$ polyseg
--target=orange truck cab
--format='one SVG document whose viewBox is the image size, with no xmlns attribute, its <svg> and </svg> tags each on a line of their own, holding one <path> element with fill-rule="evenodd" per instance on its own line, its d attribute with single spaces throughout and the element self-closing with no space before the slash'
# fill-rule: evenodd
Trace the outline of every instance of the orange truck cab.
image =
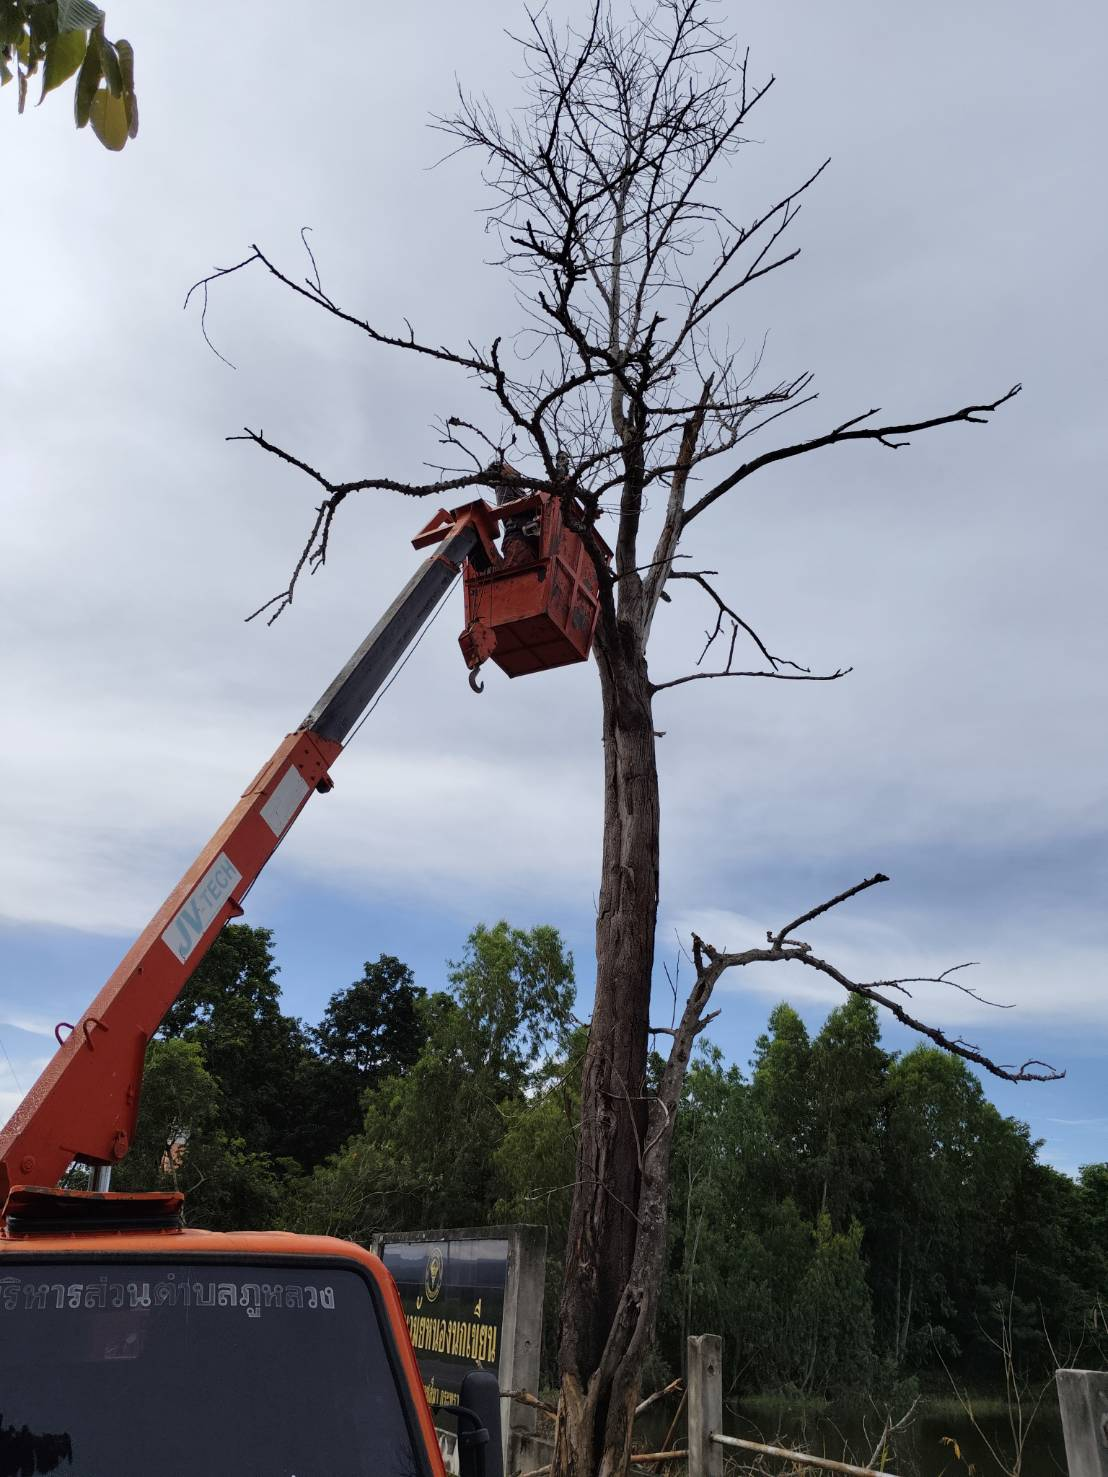
<svg viewBox="0 0 1108 1477">
<path fill-rule="evenodd" d="M 9 1194 L 0 1253 L 0 1474 L 64 1472 L 72 1477 L 232 1477 L 444 1477 L 443 1462 L 395 1287 L 380 1261 L 357 1244 L 281 1233 L 218 1233 L 180 1228 L 180 1196 L 77 1195 L 17 1189 Z"/>
</svg>

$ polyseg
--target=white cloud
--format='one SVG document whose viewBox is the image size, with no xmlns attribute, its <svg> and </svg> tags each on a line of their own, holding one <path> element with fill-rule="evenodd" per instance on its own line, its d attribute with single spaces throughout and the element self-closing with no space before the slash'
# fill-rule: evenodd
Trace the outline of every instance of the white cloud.
<svg viewBox="0 0 1108 1477">
<path fill-rule="evenodd" d="M 0 1028 L 9 1027 L 27 1034 L 46 1037 L 53 1037 L 55 1023 L 42 1016 L 29 1013 L 17 1005 L 11 1005 L 0 999 Z"/>
<path fill-rule="evenodd" d="M 439 454 L 431 417 L 484 412 L 474 387 L 381 351 L 246 273 L 212 289 L 208 327 L 238 372 L 212 358 L 179 301 L 193 278 L 262 239 L 298 270 L 297 228 L 307 221 L 327 288 L 354 308 L 461 342 L 512 329 L 519 317 L 506 285 L 480 264 L 488 250 L 471 163 L 425 170 L 440 148 L 423 121 L 452 97 L 453 73 L 510 101 L 517 92 L 500 4 L 356 15 L 327 79 L 290 89 L 283 38 L 295 29 L 290 6 L 198 7 L 195 27 L 219 26 L 225 81 L 200 110 L 174 23 L 123 0 L 112 23 L 136 38 L 144 103 L 143 135 L 117 160 L 74 132 L 62 97 L 23 119 L 5 118 L 10 211 L 0 252 L 8 266 L 6 420 L 0 475 L 5 516 L 0 562 L 2 745 L 7 767 L 0 916 L 104 932 L 139 928 L 280 737 L 295 724 L 413 567 L 408 540 L 433 509 L 364 495 L 343 507 L 329 564 L 271 631 L 240 618 L 283 583 L 316 501 L 305 479 L 223 436 L 259 424 L 333 475 L 416 474 Z M 955 427 L 899 453 L 842 450 L 768 471 L 688 542 L 778 651 L 821 669 L 854 662 L 856 674 L 833 686 L 704 683 L 661 698 L 665 896 L 674 911 L 732 945 L 755 920 L 693 912 L 695 900 L 734 897 L 728 877 L 934 848 L 951 877 L 988 851 L 1000 875 L 1039 848 L 1102 844 L 1106 809 L 1103 460 L 1108 447 L 1098 389 L 1108 326 L 1095 246 L 1103 237 L 1096 62 L 1105 12 L 1088 2 L 1064 35 L 1031 133 L 1019 77 L 1042 74 L 1040 21 L 990 0 L 959 20 L 958 46 L 938 10 L 873 28 L 869 8 L 805 3 L 794 13 L 768 7 L 738 17 L 760 64 L 779 73 L 754 145 L 720 188 L 740 216 L 830 148 L 837 159 L 795 227 L 804 259 L 735 306 L 734 334 L 756 344 L 771 325 L 767 373 L 814 367 L 824 398 L 797 431 L 884 401 L 889 412 L 929 411 L 1027 378 L 1027 392 L 990 427 Z M 335 772 L 335 795 L 314 801 L 273 864 L 282 874 L 429 903 L 480 878 L 500 895 L 568 899 L 590 912 L 597 868 L 601 753 L 594 672 L 577 670 L 468 692 L 453 637 L 462 622 L 457 597 Z M 860 971 L 931 969 L 981 956 L 980 987 L 1031 1012 L 1102 1023 L 1105 1005 L 1090 882 L 1074 862 L 1072 916 L 1048 936 L 1012 930 L 1001 901 L 973 927 L 921 900 L 911 920 L 820 924 L 829 952 Z M 660 616 L 654 670 L 663 677 L 688 667 L 705 615 L 684 590 Z M 953 992 L 941 1001 L 946 1020 L 975 1019 L 978 1008 Z M 936 114 L 936 77 L 950 84 Z"/>
</svg>

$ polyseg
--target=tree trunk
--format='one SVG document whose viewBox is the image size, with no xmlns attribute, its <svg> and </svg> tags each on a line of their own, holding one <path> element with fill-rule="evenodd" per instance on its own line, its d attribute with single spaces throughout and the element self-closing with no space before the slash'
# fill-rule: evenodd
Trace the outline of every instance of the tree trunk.
<svg viewBox="0 0 1108 1477">
<path fill-rule="evenodd" d="M 914 1266 L 909 1275 L 906 1305 L 901 1336 L 901 1344 L 902 1358 L 906 1357 L 907 1345 L 911 1320 L 914 1295 Z"/>
<path fill-rule="evenodd" d="M 598 634 L 597 655 L 602 687 L 605 781 L 604 838 L 597 932 L 597 977 L 589 1041 L 583 1068 L 581 1126 L 577 1158 L 577 1185 L 569 1225 L 565 1282 L 560 1311 L 559 1361 L 562 1378 L 562 1400 L 553 1477 L 591 1477 L 624 1470 L 639 1387 L 638 1363 L 630 1370 L 619 1343 L 631 1337 L 625 1320 L 617 1319 L 617 1309 L 631 1276 L 636 1247 L 643 1152 L 648 1118 L 645 1090 L 650 1000 L 658 897 L 659 799 L 650 684 L 640 642 L 631 624 L 616 620 L 612 633 Z"/>
<path fill-rule="evenodd" d="M 903 1240 L 903 1230 L 901 1229 L 898 1238 L 896 1282 L 894 1313 L 894 1362 L 899 1367 L 901 1360 L 900 1333 L 901 1292 L 902 1282 Z"/>
</svg>

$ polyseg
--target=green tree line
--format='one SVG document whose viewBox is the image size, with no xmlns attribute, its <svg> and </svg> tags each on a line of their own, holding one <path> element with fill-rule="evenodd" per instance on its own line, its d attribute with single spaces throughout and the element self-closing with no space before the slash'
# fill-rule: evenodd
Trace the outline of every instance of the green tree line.
<svg viewBox="0 0 1108 1477">
<path fill-rule="evenodd" d="M 1108 1164 L 1088 1165 L 1075 1180 L 1042 1162 L 1026 1125 L 997 1111 L 964 1061 L 924 1045 L 901 1055 L 884 1049 L 874 1006 L 853 996 L 832 1012 L 814 1037 L 786 1003 L 773 1009 L 746 1074 L 707 1045 L 691 1067 L 677 1129 L 671 1186 L 668 1261 L 652 1375 L 659 1380 L 679 1370 L 687 1333 L 722 1331 L 732 1390 L 836 1395 L 954 1372 L 982 1384 L 997 1376 L 993 1338 L 1004 1317 L 1021 1367 L 1039 1373 L 1078 1353 L 1104 1358 L 1103 1296 L 1108 1290 Z M 573 1020 L 574 963 L 555 929 L 518 930 L 503 922 L 475 927 L 440 989 L 426 990 L 402 961 L 384 954 L 330 999 L 317 1026 L 283 1013 L 271 932 L 235 924 L 222 933 L 150 1047 L 137 1144 L 117 1176 L 120 1186 L 183 1188 L 191 1222 L 221 1228 L 277 1226 L 367 1241 L 376 1230 L 521 1222 L 546 1225 L 549 1240 L 546 1354 L 551 1377 L 556 1309 L 574 1173 L 580 1071 L 588 1030 Z"/>
</svg>

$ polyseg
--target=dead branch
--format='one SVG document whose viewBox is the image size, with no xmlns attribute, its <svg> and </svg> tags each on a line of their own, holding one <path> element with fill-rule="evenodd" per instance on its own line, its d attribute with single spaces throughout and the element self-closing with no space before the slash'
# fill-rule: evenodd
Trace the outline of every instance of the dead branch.
<svg viewBox="0 0 1108 1477">
<path fill-rule="evenodd" d="M 881 1433 L 876 1442 L 866 1463 L 867 1467 L 874 1468 L 887 1459 L 887 1447 L 893 1435 L 907 1429 L 912 1423 L 922 1397 L 917 1394 L 901 1417 L 894 1419 L 891 1409 L 886 1412 Z M 863 1418 L 863 1434 L 865 1434 L 865 1422 Z"/>
<path fill-rule="evenodd" d="M 675 1411 L 662 1444 L 663 1451 L 671 1448 L 682 1415 L 686 1409 L 688 1397 L 687 1385 L 682 1391 L 681 1398 Z"/>
<path fill-rule="evenodd" d="M 959 423 L 985 424 L 989 415 L 1020 393 L 1022 386 L 1017 383 L 995 401 L 967 406 L 951 412 L 919 421 L 873 427 L 861 427 L 858 423 L 880 412 L 877 407 L 848 420 L 825 435 L 767 452 L 745 463 L 707 492 L 683 513 L 682 528 L 741 482 L 765 466 L 824 447 L 860 440 L 871 440 L 894 450 L 909 444 L 906 440 L 893 440 L 941 426 Z"/>
<path fill-rule="evenodd" d="M 315 283 L 307 279 L 303 286 L 284 273 L 256 244 L 252 242 L 250 255 L 231 267 L 219 268 L 190 287 L 182 306 L 187 309 L 193 294 L 202 289 L 205 313 L 208 299 L 207 290 L 210 284 L 235 274 L 259 261 L 272 276 L 288 289 L 337 319 L 359 329 L 374 341 L 385 346 L 398 348 L 483 374 L 491 374 L 491 364 L 475 354 L 465 355 L 441 346 L 434 346 L 417 340 L 409 325 L 408 337 L 402 337 L 381 332 L 369 322 L 338 307 L 318 286 L 318 271 Z M 205 332 L 206 342 L 218 353 Z"/>
<path fill-rule="evenodd" d="M 767 933 L 767 940 L 776 948 L 780 948 L 789 934 L 799 927 L 873 886 L 885 883 L 890 880 L 888 876 L 879 872 L 807 912 L 785 926 L 775 934 Z"/>
<path fill-rule="evenodd" d="M 715 571 L 690 572 L 674 571 L 669 574 L 669 579 L 682 579 L 694 582 L 704 590 L 717 607 L 716 625 L 710 633 L 706 632 L 706 642 L 696 662 L 699 667 L 710 648 L 721 633 L 723 620 L 725 616 L 746 633 L 775 671 L 786 665 L 805 675 L 810 675 L 810 670 L 790 660 L 774 656 L 754 629 L 727 604 L 707 579 L 706 575 Z"/>
<path fill-rule="evenodd" d="M 696 680 L 724 677 L 756 677 L 798 681 L 835 681 L 847 675 L 854 669 L 837 669 L 831 673 L 817 674 L 793 661 L 773 655 L 753 627 L 728 605 L 706 577 L 716 571 L 674 571 L 664 566 L 677 555 L 672 554 L 677 536 L 668 541 L 664 532 L 658 545 L 671 551 L 661 562 L 663 567 L 655 572 L 647 586 L 646 601 L 667 598 L 661 584 L 663 579 L 690 580 L 705 591 L 716 606 L 715 628 L 705 632 L 705 643 L 697 660 L 698 667 L 722 632 L 725 618 L 731 621 L 730 638 L 725 666 L 717 672 L 698 672 L 652 685 L 652 694 Z M 734 658 L 739 630 L 744 631 L 770 665 L 770 671 L 735 670 Z M 680 519 L 680 503 L 672 500 L 667 515 L 666 528 L 676 530 Z M 782 671 L 783 666 L 793 668 L 791 672 Z"/>
<path fill-rule="evenodd" d="M 517 1390 L 500 1390 L 501 1398 L 509 1398 L 518 1403 L 537 1410 L 552 1417 L 556 1416 L 556 1407 L 538 1397 L 531 1392 L 524 1389 Z"/>
<path fill-rule="evenodd" d="M 653 694 L 696 681 L 720 678 L 757 678 L 799 682 L 826 682 L 838 680 L 850 674 L 853 668 L 837 669 L 833 672 L 820 674 L 806 673 L 786 673 L 774 670 L 737 670 L 729 667 L 721 671 L 691 673 L 678 678 L 651 684 L 651 690 Z"/>
<path fill-rule="evenodd" d="M 351 493 L 368 490 L 390 491 L 409 497 L 419 498 L 438 496 L 470 486 L 494 486 L 500 479 L 499 475 L 486 469 L 432 482 L 418 483 L 380 477 L 362 478 L 344 482 L 333 482 L 310 464 L 267 439 L 261 430 L 256 432 L 245 426 L 242 433 L 225 438 L 228 442 L 248 441 L 303 472 L 323 488 L 336 503 Z M 525 478 L 520 481 L 521 488 L 549 490 L 547 479 Z"/>
<path fill-rule="evenodd" d="M 983 996 L 973 988 L 951 978 L 954 973 L 963 969 L 977 966 L 978 961 L 968 961 L 961 964 L 951 966 L 935 977 L 906 977 L 899 982 L 901 988 L 909 984 L 918 983 L 940 983 L 947 984 L 978 1002 L 989 1007 L 1004 1010 L 1015 1009 L 1014 1003 L 997 1002 Z M 912 993 L 904 989 L 906 995 Z"/>
<path fill-rule="evenodd" d="M 479 465 L 474 472 L 423 483 L 406 482 L 390 478 L 367 478 L 335 483 L 309 463 L 267 439 L 262 431 L 253 431 L 247 427 L 238 435 L 227 437 L 227 441 L 248 441 L 308 476 L 328 493 L 325 501 L 316 507 L 314 519 L 285 589 L 268 600 L 245 618 L 248 622 L 267 611 L 271 612 L 267 624 L 271 624 L 292 602 L 299 579 L 306 567 L 312 573 L 325 564 L 333 521 L 339 507 L 350 493 L 375 490 L 392 492 L 414 498 L 436 497 L 471 487 L 492 487 L 499 481 L 499 474 Z M 518 480 L 521 490 L 550 490 L 550 484 L 543 478 L 521 476 Z"/>
<path fill-rule="evenodd" d="M 949 969 L 937 976 L 906 976 L 871 982 L 854 981 L 832 963 L 814 954 L 809 944 L 797 940 L 789 941 L 789 935 L 798 927 L 821 916 L 870 887 L 889 880 L 885 874 L 878 873 L 804 913 L 778 931 L 767 933 L 768 947 L 729 953 L 717 949 L 694 934 L 692 941 L 697 983 L 693 993 L 699 995 L 702 1010 L 722 973 L 731 968 L 742 968 L 754 963 L 795 962 L 826 975 L 846 990 L 884 1008 L 905 1026 L 928 1039 L 944 1051 L 971 1061 L 996 1077 L 1011 1081 L 1049 1081 L 1062 1079 L 1066 1073 L 1038 1059 L 1028 1059 L 1018 1066 L 996 1062 L 973 1043 L 951 1035 L 911 1015 L 888 991 L 894 990 L 906 995 L 908 983 L 951 984 Z"/>
<path fill-rule="evenodd" d="M 723 247 L 713 268 L 691 294 L 687 316 L 675 340 L 671 355 L 679 351 L 681 345 L 697 326 L 746 285 L 795 259 L 799 254 L 799 248 L 763 266 L 766 257 L 799 211 L 798 200 L 817 180 L 831 162 L 828 158 L 798 187 L 778 201 L 748 226 L 737 231 L 732 240 Z M 743 274 L 710 299 L 707 295 L 731 265 L 742 248 L 755 238 L 774 218 L 779 218 L 770 235 Z"/>
<path fill-rule="evenodd" d="M 848 1463 L 829 1458 L 732 1436 L 718 1436 L 717 1440 L 724 1446 L 791 1461 L 795 1469 L 811 1468 L 845 1475 L 845 1477 L 882 1477 L 881 1473 L 871 1468 L 864 1468 Z"/>
<path fill-rule="evenodd" d="M 676 1378 L 663 1388 L 656 1391 L 639 1402 L 635 1410 L 636 1418 L 658 1402 L 674 1394 L 684 1392 L 684 1381 L 680 1378 Z"/>
</svg>

